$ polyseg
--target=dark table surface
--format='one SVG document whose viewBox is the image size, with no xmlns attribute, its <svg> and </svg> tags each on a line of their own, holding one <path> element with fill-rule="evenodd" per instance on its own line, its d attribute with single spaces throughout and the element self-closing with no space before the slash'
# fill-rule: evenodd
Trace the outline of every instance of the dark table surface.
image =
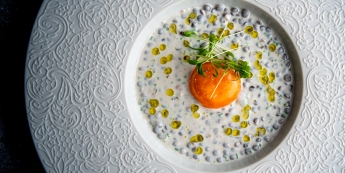
<svg viewBox="0 0 345 173">
<path fill-rule="evenodd" d="M 27 119 L 25 102 L 24 97 L 25 92 L 24 83 L 24 74 L 27 48 L 32 28 L 37 14 L 43 0 L 0 0 L 0 65 L 1 75 L 0 84 L 1 88 L 0 93 L 0 172 L 33 172 L 37 173 L 44 172 L 43 167 L 36 152 L 32 139 Z"/>
</svg>

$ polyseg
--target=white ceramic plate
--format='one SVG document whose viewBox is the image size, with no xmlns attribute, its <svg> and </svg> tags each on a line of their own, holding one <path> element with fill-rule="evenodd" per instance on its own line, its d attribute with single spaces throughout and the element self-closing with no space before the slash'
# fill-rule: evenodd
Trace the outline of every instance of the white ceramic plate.
<svg viewBox="0 0 345 173">
<path fill-rule="evenodd" d="M 212 1 L 208 0 L 193 1 L 187 0 L 174 1 L 170 0 L 100 0 L 96 2 L 90 0 L 70 1 L 46 0 L 42 5 L 34 27 L 28 50 L 26 73 L 26 96 L 27 112 L 32 134 L 38 153 L 47 172 L 226 172 L 234 170 L 246 172 L 344 172 L 345 158 L 345 133 L 344 129 L 345 105 L 345 88 L 344 17 L 344 2 L 330 0 L 310 2 L 299 0 L 291 2 L 276 0 L 229 1 L 225 0 Z M 295 68 L 295 94 L 293 110 L 278 137 L 259 152 L 241 161 L 211 166 L 197 163 L 181 157 L 163 146 L 146 126 L 136 105 L 134 79 L 139 54 L 147 37 L 162 21 L 183 8 L 198 6 L 207 3 L 212 5 L 223 4 L 244 7 L 259 16 L 276 31 L 283 40 Z"/>
</svg>

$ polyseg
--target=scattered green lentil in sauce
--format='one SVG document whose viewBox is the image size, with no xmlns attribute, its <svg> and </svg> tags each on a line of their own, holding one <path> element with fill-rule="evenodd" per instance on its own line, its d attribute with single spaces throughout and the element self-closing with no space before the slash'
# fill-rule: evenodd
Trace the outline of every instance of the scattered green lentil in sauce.
<svg viewBox="0 0 345 173">
<path fill-rule="evenodd" d="M 239 9 L 239 16 L 233 16 L 221 11 L 206 11 L 206 6 L 191 8 L 177 12 L 163 22 L 147 39 L 147 45 L 143 49 L 138 65 L 136 78 L 138 105 L 149 126 L 162 144 L 181 155 L 201 163 L 217 164 L 223 162 L 229 162 L 247 157 L 253 154 L 258 150 L 254 146 L 262 148 L 276 136 L 288 117 L 292 103 L 293 67 L 278 36 L 273 29 L 248 11 L 250 15 L 246 17 L 241 16 L 244 9 Z M 241 79 L 242 87 L 241 93 L 236 101 L 221 109 L 208 109 L 199 104 L 189 92 L 188 82 L 190 73 L 195 68 L 186 62 L 194 58 L 195 51 L 188 47 L 198 47 L 208 44 L 204 41 L 183 37 L 180 32 L 194 29 L 202 39 L 208 39 L 212 33 L 218 37 L 222 35 L 227 37 L 221 42 L 221 46 L 231 51 L 236 59 L 243 59 L 250 64 L 252 75 L 250 79 Z M 230 155 L 213 156 L 212 151 L 222 152 L 229 149 Z M 245 143 L 250 152 L 245 151 Z M 204 10 L 205 14 L 201 13 L 200 9 Z M 229 9 L 237 7 L 226 7 Z"/>
</svg>

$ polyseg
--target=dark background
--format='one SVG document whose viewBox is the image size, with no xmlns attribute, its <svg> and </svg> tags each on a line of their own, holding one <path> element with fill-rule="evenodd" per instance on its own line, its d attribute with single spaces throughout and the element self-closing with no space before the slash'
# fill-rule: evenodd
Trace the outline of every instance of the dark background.
<svg viewBox="0 0 345 173">
<path fill-rule="evenodd" d="M 0 173 L 13 172 L 34 172 L 36 173 L 45 172 L 36 152 L 31 136 L 26 113 L 26 109 L 24 97 L 25 92 L 24 87 L 24 74 L 27 48 L 32 28 L 42 2 L 42 0 L 0 0 L 0 88 Z"/>
</svg>

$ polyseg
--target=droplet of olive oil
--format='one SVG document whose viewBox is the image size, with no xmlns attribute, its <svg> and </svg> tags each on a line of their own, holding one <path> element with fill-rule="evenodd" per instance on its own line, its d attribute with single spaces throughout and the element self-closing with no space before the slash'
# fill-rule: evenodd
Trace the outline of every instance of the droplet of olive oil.
<svg viewBox="0 0 345 173">
<path fill-rule="evenodd" d="M 167 57 L 162 57 L 160 60 L 161 65 L 162 64 L 166 64 L 168 62 Z"/>
<path fill-rule="evenodd" d="M 250 138 L 249 135 L 245 135 L 243 138 L 243 141 L 246 142 L 250 142 Z"/>
<path fill-rule="evenodd" d="M 177 27 L 175 23 L 171 23 L 169 27 L 170 32 L 174 34 L 177 34 Z"/>
<path fill-rule="evenodd" d="M 262 68 L 264 69 L 260 70 L 259 74 L 262 76 L 263 76 L 267 74 L 267 69 L 266 68 Z"/>
<path fill-rule="evenodd" d="M 159 49 L 156 47 L 152 49 L 152 54 L 155 55 L 159 55 L 160 53 Z"/>
<path fill-rule="evenodd" d="M 232 121 L 235 122 L 239 122 L 240 120 L 240 116 L 239 115 L 235 115 L 232 117 Z"/>
<path fill-rule="evenodd" d="M 274 52 L 276 49 L 276 45 L 272 44 L 271 43 L 268 47 L 268 48 L 270 52 Z"/>
<path fill-rule="evenodd" d="M 203 142 L 204 138 L 201 134 L 198 134 L 190 138 L 190 142 Z"/>
<path fill-rule="evenodd" d="M 146 78 L 150 78 L 154 75 L 153 74 L 151 70 L 147 70 L 145 74 Z"/>
<path fill-rule="evenodd" d="M 152 108 L 157 108 L 159 105 L 159 101 L 156 99 L 151 99 L 150 98 L 149 103 Z"/>
<path fill-rule="evenodd" d="M 236 129 L 235 128 L 232 132 L 232 135 L 235 136 L 239 136 L 240 134 L 240 130 Z"/>
<path fill-rule="evenodd" d="M 189 47 L 190 44 L 189 41 L 185 40 L 184 39 L 183 44 L 185 47 Z"/>
<path fill-rule="evenodd" d="M 270 95 L 272 94 L 268 95 L 268 101 L 270 102 L 274 102 L 275 100 L 275 95 Z"/>
<path fill-rule="evenodd" d="M 217 20 L 217 16 L 213 14 L 212 13 L 208 20 L 209 23 L 215 23 Z"/>
<path fill-rule="evenodd" d="M 251 26 L 246 26 L 244 30 L 245 33 L 250 34 L 253 32 L 253 27 Z"/>
<path fill-rule="evenodd" d="M 266 129 L 263 127 L 258 127 L 256 131 L 255 136 L 264 136 L 266 133 Z"/>
<path fill-rule="evenodd" d="M 199 107 L 198 105 L 194 104 L 192 104 L 191 107 L 190 107 L 192 112 L 194 113 L 198 111 Z"/>
<path fill-rule="evenodd" d="M 230 49 L 235 50 L 237 50 L 239 46 L 238 43 L 233 43 L 230 45 Z"/>
<path fill-rule="evenodd" d="M 232 133 L 232 129 L 230 128 L 225 128 L 224 131 L 225 135 L 230 136 Z"/>
<path fill-rule="evenodd" d="M 209 35 L 206 33 L 202 33 L 201 37 L 204 39 L 209 38 Z"/>
<path fill-rule="evenodd" d="M 172 54 L 168 54 L 167 56 L 167 60 L 168 62 L 172 61 L 173 57 L 173 55 Z"/>
<path fill-rule="evenodd" d="M 165 44 L 161 44 L 159 47 L 160 50 L 163 51 L 166 49 L 166 45 Z"/>
<path fill-rule="evenodd" d="M 169 111 L 167 109 L 163 109 L 161 112 L 162 117 L 167 118 L 169 114 Z"/>
<path fill-rule="evenodd" d="M 166 95 L 170 97 L 174 95 L 174 90 L 170 88 L 169 87 L 166 91 Z"/>
<path fill-rule="evenodd" d="M 258 36 L 258 32 L 254 30 L 254 31 L 251 32 L 251 37 L 253 38 L 257 38 Z"/>
<path fill-rule="evenodd" d="M 251 108 L 248 104 L 243 108 L 242 113 L 242 117 L 245 121 L 246 120 L 249 118 L 249 112 L 251 109 Z"/>
<path fill-rule="evenodd" d="M 177 129 L 180 128 L 181 124 L 182 124 L 181 121 L 173 121 L 171 122 L 171 126 L 173 129 Z"/>
<path fill-rule="evenodd" d="M 201 147 L 197 147 L 194 153 L 198 155 L 199 155 L 203 153 L 203 148 Z"/>
<path fill-rule="evenodd" d="M 262 68 L 262 66 L 259 61 L 259 60 L 256 60 L 254 63 L 254 67 L 259 70 L 263 69 Z"/>
<path fill-rule="evenodd" d="M 183 61 L 186 62 L 189 60 L 190 60 L 190 56 L 186 55 L 183 57 Z"/>
<path fill-rule="evenodd" d="M 230 30 L 234 29 L 234 23 L 231 22 L 227 24 L 227 26 Z"/>
<path fill-rule="evenodd" d="M 258 59 L 262 59 L 262 52 L 261 51 L 257 51 L 256 54 L 256 58 Z"/>
<path fill-rule="evenodd" d="M 247 128 L 249 124 L 247 121 L 242 121 L 240 124 L 241 128 Z"/>
<path fill-rule="evenodd" d="M 268 86 L 266 92 L 267 90 L 268 96 L 268 101 L 273 102 L 275 101 L 275 95 L 276 93 L 274 89 L 272 88 L 270 87 L 272 86 Z"/>
<path fill-rule="evenodd" d="M 152 107 L 150 108 L 149 109 L 149 114 L 154 115 L 155 115 L 156 111 L 156 109 Z"/>
<path fill-rule="evenodd" d="M 269 78 L 269 82 L 272 83 L 275 79 L 275 73 L 274 72 L 270 72 L 268 76 Z"/>
<path fill-rule="evenodd" d="M 268 80 L 269 80 L 267 75 L 263 75 L 265 76 L 260 76 L 259 78 L 260 82 L 264 85 L 267 85 L 268 84 Z"/>
<path fill-rule="evenodd" d="M 218 27 L 217 32 L 218 35 L 223 37 L 224 36 L 228 36 L 230 32 L 228 31 L 230 30 L 224 30 L 224 28 L 219 28 Z"/>
<path fill-rule="evenodd" d="M 197 16 L 198 15 L 194 12 L 191 12 L 189 16 L 191 19 L 195 19 Z"/>
<path fill-rule="evenodd" d="M 167 67 L 164 71 L 165 74 L 171 74 L 172 73 L 172 69 L 169 67 Z"/>
<path fill-rule="evenodd" d="M 193 115 L 193 117 L 197 119 L 198 117 L 199 119 L 200 115 L 198 112 L 194 112 Z"/>
</svg>

